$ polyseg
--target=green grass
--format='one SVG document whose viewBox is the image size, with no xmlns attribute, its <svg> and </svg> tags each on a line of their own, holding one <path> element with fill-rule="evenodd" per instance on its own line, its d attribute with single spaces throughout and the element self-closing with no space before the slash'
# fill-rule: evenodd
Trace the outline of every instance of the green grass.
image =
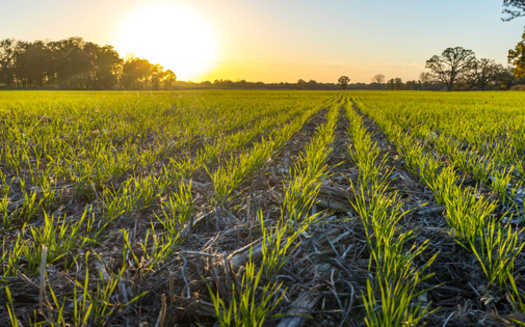
<svg viewBox="0 0 525 327">
<path fill-rule="evenodd" d="M 509 303 L 498 307 L 501 314 L 525 314 L 525 293 L 518 265 L 523 259 L 522 227 L 504 223 L 510 218 L 522 219 L 525 142 L 525 116 L 521 94 L 512 92 L 456 93 L 421 92 L 321 92 L 213 90 L 205 91 L 139 92 L 0 92 L 0 235 L 2 242 L 0 269 L 0 321 L 15 326 L 111 325 L 115 319 L 146 317 L 151 325 L 162 325 L 164 318 L 198 300 L 214 305 L 206 319 L 197 314 L 185 316 L 186 323 L 259 326 L 275 323 L 286 314 L 298 291 L 293 281 L 298 270 L 307 276 L 322 250 L 317 236 L 358 216 L 364 232 L 362 243 L 344 244 L 347 250 L 354 246 L 368 255 L 366 283 L 354 286 L 361 295 L 351 310 L 356 323 L 372 326 L 416 326 L 433 319 L 436 306 L 421 300 L 443 281 L 427 286 L 433 274 L 428 272 L 437 258 L 430 241 L 419 239 L 418 230 L 406 229 L 405 189 L 396 189 L 394 163 L 411 172 L 443 208 L 444 228 L 457 243 L 462 256 L 475 264 L 486 288 Z M 344 181 L 340 189 L 354 196 L 350 213 L 321 211 L 317 205 L 322 187 Z M 228 267 L 227 258 L 233 247 L 260 244 L 262 255 L 238 267 Z M 258 192 L 273 188 L 282 196 L 276 205 L 272 199 L 253 199 L 246 193 L 257 179 Z M 40 289 L 46 303 L 16 302 L 27 286 Z M 348 123 L 346 153 L 341 155 L 336 130 L 344 118 Z M 339 268 L 358 264 L 343 256 L 330 263 L 333 275 L 342 278 Z M 328 307 L 332 300 L 328 295 L 312 311 L 339 315 Z M 150 307 L 169 292 L 169 307 Z M 308 122 L 316 126 L 300 139 L 296 136 Z M 378 131 L 353 108 L 354 101 L 361 112 L 373 120 Z M 325 107 L 323 124 L 310 120 Z M 384 133 L 387 142 L 377 142 L 378 133 Z M 396 149 L 400 156 L 393 158 L 387 148 Z M 202 275 L 209 287 L 197 284 Z M 185 259 L 189 254 L 197 256 L 193 261 Z M 164 289 L 169 280 L 173 289 Z"/>
</svg>

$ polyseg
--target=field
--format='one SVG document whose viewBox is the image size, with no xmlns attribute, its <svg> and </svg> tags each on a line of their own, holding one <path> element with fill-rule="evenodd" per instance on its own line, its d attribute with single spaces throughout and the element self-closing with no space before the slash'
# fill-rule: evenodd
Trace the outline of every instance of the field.
<svg viewBox="0 0 525 327">
<path fill-rule="evenodd" d="M 270 326 L 525 326 L 525 261 L 522 232 L 525 165 L 525 96 L 516 92 L 445 93 L 418 92 L 229 91 L 137 92 L 0 92 L 0 234 L 2 241 L 0 268 L 0 326 Z"/>
</svg>

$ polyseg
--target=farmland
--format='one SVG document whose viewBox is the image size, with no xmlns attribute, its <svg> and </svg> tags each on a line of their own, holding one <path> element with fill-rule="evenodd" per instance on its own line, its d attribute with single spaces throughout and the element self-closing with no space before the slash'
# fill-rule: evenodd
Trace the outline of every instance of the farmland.
<svg viewBox="0 0 525 327">
<path fill-rule="evenodd" d="M 525 166 L 525 115 L 523 94 L 511 92 L 447 93 L 436 92 L 210 91 L 174 92 L 0 92 L 0 234 L 2 241 L 0 268 L 0 326 L 90 326 L 258 325 L 297 326 L 492 326 L 525 325 L 525 262 L 522 231 Z"/>
</svg>

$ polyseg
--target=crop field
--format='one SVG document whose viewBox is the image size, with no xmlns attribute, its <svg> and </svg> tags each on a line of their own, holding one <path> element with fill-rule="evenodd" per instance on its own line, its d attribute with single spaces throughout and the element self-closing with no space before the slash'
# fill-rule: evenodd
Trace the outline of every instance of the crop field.
<svg viewBox="0 0 525 327">
<path fill-rule="evenodd" d="M 525 164 L 525 96 L 516 92 L 443 93 L 439 92 L 225 91 L 110 92 L 0 92 L 0 109 L 0 326 L 362 326 L 525 326 L 524 192 Z"/>
</svg>

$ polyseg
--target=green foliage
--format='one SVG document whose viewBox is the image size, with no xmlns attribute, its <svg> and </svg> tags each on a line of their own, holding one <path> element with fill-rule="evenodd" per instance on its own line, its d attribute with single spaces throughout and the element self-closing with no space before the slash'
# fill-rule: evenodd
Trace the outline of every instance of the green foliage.
<svg viewBox="0 0 525 327">
<path fill-rule="evenodd" d="M 522 180 L 524 175 L 525 129 L 520 96 L 510 93 L 469 95 L 436 93 L 356 93 L 352 100 L 348 93 L 260 92 L 255 99 L 253 92 L 189 92 L 154 93 L 58 93 L 55 101 L 46 93 L 4 93 L 0 103 L 0 208 L 2 244 L 0 275 L 6 286 L 23 274 L 36 279 L 39 271 L 50 275 L 42 289 L 49 300 L 49 326 L 104 325 L 112 314 L 127 305 L 117 289 L 134 276 L 153 277 L 179 251 L 188 234 L 205 227 L 215 209 L 232 210 L 252 176 L 269 163 L 320 108 L 328 108 L 326 118 L 298 156 L 294 156 L 283 179 L 283 201 L 275 220 L 265 218 L 257 208 L 262 234 L 262 259 L 248 263 L 234 286 L 209 288 L 219 322 L 224 325 L 261 325 L 278 310 L 284 295 L 283 285 L 268 281 L 285 270 L 293 252 L 326 215 L 315 208 L 321 185 L 331 177 L 335 128 L 340 119 L 340 108 L 345 105 L 351 143 L 347 149 L 359 171 L 359 176 L 350 181 L 355 209 L 363 223 L 370 255 L 368 280 L 363 298 L 368 326 L 420 325 L 436 309 L 423 301 L 423 282 L 433 275 L 426 273 L 437 254 L 420 263 L 429 250 L 428 242 L 416 243 L 416 231 L 404 229 L 401 222 L 406 218 L 401 198 L 393 187 L 395 178 L 404 178 L 390 168 L 402 164 L 432 191 L 437 203 L 443 207 L 447 230 L 473 259 L 477 259 L 490 287 L 507 293 L 516 313 L 525 313 L 523 292 L 516 285 L 515 260 L 523 248 L 519 230 L 496 219 L 496 213 L 522 218 Z M 370 127 L 352 107 L 354 99 L 360 110 L 374 120 L 391 144 L 378 145 Z M 13 325 L 29 321 L 23 304 L 6 299 L 7 312 Z M 94 264 L 105 273 L 93 273 L 94 257 L 85 252 L 96 249 L 112 258 L 101 258 Z M 64 272 L 73 279 L 62 287 L 51 285 Z M 107 242 L 118 242 L 122 252 L 107 251 Z M 382 151 L 391 145 L 400 155 L 387 157 Z M 120 267 L 107 267 L 117 258 L 127 262 Z M 42 325 L 36 315 L 29 325 Z"/>
<path fill-rule="evenodd" d="M 291 92 L 259 92 L 255 98 L 253 92 L 188 92 L 155 93 L 137 92 L 55 92 L 52 99 L 47 92 L 3 92 L 0 104 L 0 209 L 2 240 L 2 251 L 0 255 L 0 279 L 9 285 L 11 279 L 23 274 L 35 279 L 44 262 L 46 272 L 55 276 L 45 280 L 42 289 L 49 302 L 48 324 L 52 326 L 105 325 L 113 314 L 127 305 L 116 290 L 133 271 L 144 277 L 158 269 L 167 258 L 171 258 L 185 240 L 182 231 L 191 232 L 197 210 L 214 210 L 214 204 L 208 198 L 196 208 L 194 198 L 197 193 L 202 201 L 202 184 L 195 190 L 194 177 L 204 174 L 206 168 L 219 177 L 214 185 L 218 191 L 216 199 L 224 206 L 237 194 L 238 188 L 268 162 L 324 103 L 334 102 L 333 94 L 325 92 L 298 94 Z M 122 257 L 128 262 L 119 271 L 106 266 L 107 275 L 93 274 L 93 267 L 80 262 L 79 258 L 87 257 L 86 250 L 100 249 L 105 256 L 108 242 L 122 242 Z M 268 251 L 277 253 L 277 266 L 260 272 L 266 274 L 278 271 L 293 248 L 302 230 L 289 230 L 281 237 L 290 243 L 285 249 L 268 247 Z M 34 319 L 21 314 L 27 307 L 9 305 L 14 318 L 22 316 L 24 325 L 38 326 L 41 313 L 36 314 Z M 50 283 L 64 272 L 73 278 L 62 287 L 52 287 Z M 277 230 L 268 225 L 268 239 L 272 241 Z M 98 258 L 102 265 L 115 259 L 111 253 L 109 258 Z M 81 273 L 71 274 L 71 269 L 77 269 Z"/>
<path fill-rule="evenodd" d="M 507 283 L 508 278 L 512 275 L 514 268 L 514 261 L 524 247 L 525 243 L 519 239 L 519 230 L 512 231 L 512 227 L 502 228 L 497 221 L 492 220 L 488 225 L 486 231 L 481 232 L 479 244 L 471 242 L 470 245 L 471 249 L 479 261 L 488 280 L 489 285 L 495 284 L 501 287 Z"/>
<path fill-rule="evenodd" d="M 255 273 L 255 266 L 251 259 L 251 251 L 250 258 L 243 273 L 240 286 L 237 291 L 232 284 L 232 292 L 228 305 L 224 299 L 225 295 L 221 295 L 218 289 L 215 293 L 208 284 L 208 288 L 220 326 L 244 326 L 255 327 L 262 326 L 267 318 L 271 317 L 271 313 L 284 298 L 285 290 L 281 289 L 283 283 L 269 283 L 263 286 L 262 292 L 258 292 L 258 289 L 262 283 L 261 279 L 264 270 L 264 266 L 259 267 L 259 272 Z"/>
<path fill-rule="evenodd" d="M 524 314 L 523 295 L 517 288 L 514 279 L 514 261 L 523 248 L 523 242 L 519 240 L 519 231 L 504 225 L 493 217 L 496 209 L 503 210 L 511 209 L 519 211 L 522 182 L 519 178 L 522 165 L 521 152 L 523 120 L 514 118 L 520 114 L 514 104 L 512 94 L 506 100 L 489 100 L 493 95 L 480 96 L 475 102 L 458 95 L 428 95 L 426 103 L 406 95 L 400 95 L 399 103 L 368 97 L 364 100 L 368 104 L 359 106 L 364 112 L 374 118 L 405 160 L 405 165 L 432 189 L 437 202 L 445 207 L 445 218 L 456 241 L 472 254 L 478 261 L 487 278 L 487 286 L 499 286 L 500 291 L 507 287 L 510 301 L 519 313 Z M 492 189 L 498 200 L 490 200 L 479 194 L 478 187 L 467 187 L 462 183 L 469 178 Z M 374 299 L 369 295 L 369 303 L 374 303 Z M 367 306 L 370 313 L 373 308 L 371 304 Z M 496 106 L 493 101 L 499 101 Z"/>
<path fill-rule="evenodd" d="M 438 309 L 431 310 L 429 306 L 422 307 L 421 301 L 417 297 L 430 290 L 416 291 L 419 283 L 433 276 L 433 274 L 424 275 L 424 271 L 436 258 L 438 253 L 434 254 L 426 264 L 416 269 L 414 261 L 428 246 L 426 241 L 419 246 L 414 245 L 410 247 L 409 242 L 413 237 L 413 231 L 404 232 L 396 225 L 407 212 L 403 212 L 397 194 L 389 192 L 388 183 L 389 172 L 384 160 L 379 161 L 380 151 L 377 146 L 365 132 L 360 119 L 352 109 L 347 108 L 347 116 L 351 124 L 349 131 L 355 146 L 351 150 L 353 159 L 359 166 L 360 183 L 358 187 L 350 180 L 355 197 L 352 204 L 362 220 L 371 254 L 369 266 L 370 272 L 375 265 L 375 278 L 367 278 L 367 294 L 362 294 L 366 312 L 365 323 L 369 326 L 417 326 L 429 315 Z M 420 149 L 416 147 L 416 154 Z"/>
</svg>

